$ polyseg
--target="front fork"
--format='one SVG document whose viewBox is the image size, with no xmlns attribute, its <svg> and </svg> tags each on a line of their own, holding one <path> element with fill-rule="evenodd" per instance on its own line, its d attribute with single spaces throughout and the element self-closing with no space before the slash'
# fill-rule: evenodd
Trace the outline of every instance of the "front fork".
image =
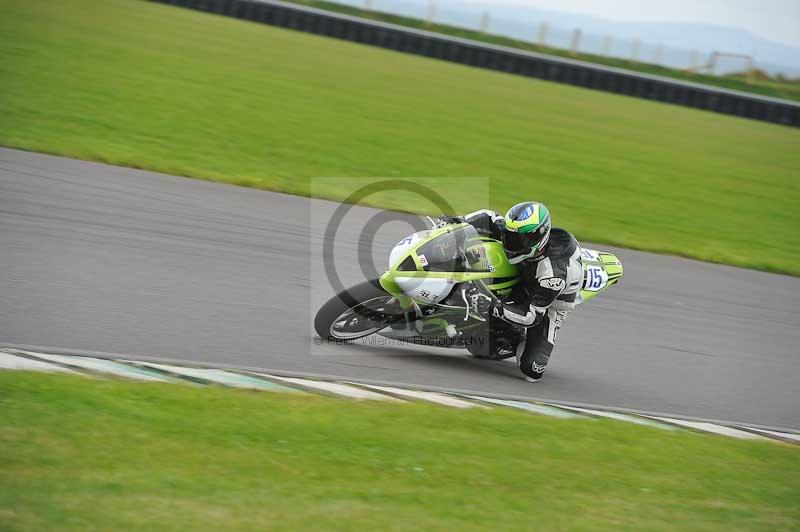
<svg viewBox="0 0 800 532">
<path fill-rule="evenodd" d="M 471 318 L 485 322 L 485 319 L 478 318 L 470 312 L 471 308 L 469 301 L 465 301 L 465 316 L 460 320 L 452 320 L 457 323 L 453 323 L 443 318 L 430 318 L 425 316 L 416 301 L 403 292 L 387 272 L 379 277 L 379 283 L 384 290 L 397 299 L 398 304 L 405 309 L 405 329 L 420 334 L 425 334 L 424 328 L 420 329 L 419 325 L 430 324 L 437 324 L 450 339 L 464 334 L 456 327 Z M 473 281 L 483 293 L 488 293 L 489 297 L 497 298 L 481 281 Z M 453 287 L 454 291 L 463 289 L 459 284 Z M 467 328 L 473 328 L 474 322 Z"/>
</svg>

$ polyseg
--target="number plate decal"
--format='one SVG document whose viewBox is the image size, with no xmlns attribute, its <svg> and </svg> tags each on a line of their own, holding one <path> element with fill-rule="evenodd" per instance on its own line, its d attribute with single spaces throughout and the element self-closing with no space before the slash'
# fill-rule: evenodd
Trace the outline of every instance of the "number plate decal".
<svg viewBox="0 0 800 532">
<path fill-rule="evenodd" d="M 604 288 L 608 281 L 608 275 L 601 266 L 589 265 L 586 270 L 583 289 L 589 291 L 598 292 Z"/>
</svg>

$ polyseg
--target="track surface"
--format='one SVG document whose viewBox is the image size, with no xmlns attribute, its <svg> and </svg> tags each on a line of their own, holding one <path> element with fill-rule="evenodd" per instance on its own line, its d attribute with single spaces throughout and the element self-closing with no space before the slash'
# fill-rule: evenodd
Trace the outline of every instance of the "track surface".
<svg viewBox="0 0 800 532">
<path fill-rule="evenodd" d="M 161 357 L 322 374 L 576 402 L 800 429 L 800 319 L 797 312 L 800 279 L 602 246 L 619 254 L 626 268 L 623 282 L 569 315 L 545 379 L 536 385 L 522 381 L 513 363 L 477 361 L 459 351 L 391 346 L 314 346 L 311 324 L 315 310 L 332 294 L 319 260 L 324 226 L 310 223 L 325 219 L 337 205 L 332 203 L 0 148 L 0 342 Z M 354 258 L 361 227 L 378 211 L 356 207 L 346 218 L 337 236 L 337 265 L 345 285 L 364 279 Z M 377 232 L 373 254 L 380 265 L 394 242 L 412 230 L 395 221 Z"/>
</svg>

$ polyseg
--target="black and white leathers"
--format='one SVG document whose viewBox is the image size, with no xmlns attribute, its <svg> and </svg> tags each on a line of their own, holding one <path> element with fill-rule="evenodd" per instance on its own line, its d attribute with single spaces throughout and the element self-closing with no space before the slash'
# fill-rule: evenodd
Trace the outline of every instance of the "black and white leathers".
<svg viewBox="0 0 800 532">
<path fill-rule="evenodd" d="M 575 305 L 583 279 L 583 271 L 580 257 L 581 251 L 577 241 L 567 230 L 553 227 L 551 231 L 549 242 L 543 254 L 538 257 L 525 259 L 517 265 L 522 281 L 509 300 L 503 304 L 503 319 L 512 323 L 526 327 L 530 327 L 536 324 L 548 310 L 559 312 L 571 310 Z M 482 210 L 463 216 L 464 221 L 472 225 L 479 234 L 500 240 L 504 225 L 504 217 L 492 211 Z"/>
</svg>

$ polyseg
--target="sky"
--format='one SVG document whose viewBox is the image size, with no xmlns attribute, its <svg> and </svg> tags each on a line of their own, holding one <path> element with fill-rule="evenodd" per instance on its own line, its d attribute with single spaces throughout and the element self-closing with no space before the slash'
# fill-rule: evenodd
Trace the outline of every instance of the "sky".
<svg viewBox="0 0 800 532">
<path fill-rule="evenodd" d="M 795 46 L 800 46 L 800 0 L 473 0 L 483 4 L 526 5 L 534 8 L 582 14 L 624 22 L 694 22 L 735 27 L 749 31 L 764 38 Z"/>
</svg>

